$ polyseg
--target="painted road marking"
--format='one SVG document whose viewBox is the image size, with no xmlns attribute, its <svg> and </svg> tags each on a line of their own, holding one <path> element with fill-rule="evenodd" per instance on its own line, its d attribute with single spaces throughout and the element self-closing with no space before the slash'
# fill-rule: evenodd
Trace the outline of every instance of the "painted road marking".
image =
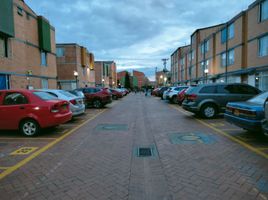
<svg viewBox="0 0 268 200">
<path fill-rule="evenodd" d="M 222 135 L 239 144 L 246 148 L 263 157 L 267 159 L 268 159 L 268 154 L 265 153 L 259 150 L 259 149 L 252 146 L 240 140 L 235 137 L 228 134 L 228 133 L 221 130 L 217 128 L 212 126 L 206 122 L 196 118 L 192 117 L 194 119 L 205 126 L 209 128 L 214 130 L 217 133 Z M 172 105 L 171 107 L 172 107 L 182 113 L 186 114 L 185 112 L 176 107 Z M 188 114 L 187 114 L 188 116 L 190 115 Z"/>
<path fill-rule="evenodd" d="M 10 155 L 27 155 L 31 153 L 37 149 L 39 148 L 37 147 L 22 147 L 18 149 L 11 153 Z"/>
<path fill-rule="evenodd" d="M 76 127 L 71 130 L 65 134 L 51 142 L 42 148 L 36 151 L 32 154 L 26 158 L 15 165 L 7 169 L 3 172 L 0 175 L 0 180 L 2 179 L 26 164 L 38 156 L 52 147 L 56 144 L 63 140 L 65 138 L 70 135 L 74 132 L 79 129 L 83 126 L 90 121 L 91 121 L 101 114 L 105 112 L 108 109 L 105 109 L 103 110 L 94 116 L 90 118 Z"/>
<path fill-rule="evenodd" d="M 53 140 L 57 138 L 50 138 L 52 137 L 48 138 L 41 138 L 43 137 L 34 138 L 26 137 L 28 138 L 23 137 L 21 138 L 13 137 L 15 138 L 9 137 L 0 137 L 0 140 Z"/>
<path fill-rule="evenodd" d="M 215 127 L 222 127 L 226 125 L 223 123 L 211 123 L 209 124 Z"/>
<path fill-rule="evenodd" d="M 10 167 L 0 167 L 0 170 L 5 170 L 9 168 Z"/>
</svg>

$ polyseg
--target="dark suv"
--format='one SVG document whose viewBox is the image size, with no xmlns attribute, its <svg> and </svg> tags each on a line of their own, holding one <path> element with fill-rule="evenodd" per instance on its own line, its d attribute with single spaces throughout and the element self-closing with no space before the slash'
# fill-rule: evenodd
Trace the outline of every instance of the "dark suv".
<svg viewBox="0 0 268 200">
<path fill-rule="evenodd" d="M 112 101 L 112 96 L 110 92 L 105 89 L 101 88 L 92 87 L 89 87 L 85 88 L 81 88 L 76 90 L 81 91 L 84 93 L 85 97 L 85 103 L 87 107 L 92 106 L 96 108 L 100 108 L 107 104 L 111 103 Z"/>
<path fill-rule="evenodd" d="M 206 118 L 212 118 L 216 115 L 225 111 L 226 104 L 229 102 L 241 101 L 245 101 L 260 93 L 260 90 L 247 84 L 233 83 L 228 84 L 224 83 L 217 83 L 215 84 L 202 84 L 195 87 L 189 88 L 185 94 L 185 99 L 182 104 L 182 107 L 186 110 L 194 113 L 199 114 Z"/>
</svg>

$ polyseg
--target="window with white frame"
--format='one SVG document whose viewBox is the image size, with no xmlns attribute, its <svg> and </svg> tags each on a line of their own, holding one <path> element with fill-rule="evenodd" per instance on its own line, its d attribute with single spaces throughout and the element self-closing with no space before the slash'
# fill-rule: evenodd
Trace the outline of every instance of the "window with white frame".
<svg viewBox="0 0 268 200">
<path fill-rule="evenodd" d="M 267 56 L 268 54 L 268 35 L 265 36 L 259 39 L 259 55 L 260 57 Z"/>
<path fill-rule="evenodd" d="M 41 51 L 41 66 L 47 66 L 47 53 L 43 51 Z"/>
<path fill-rule="evenodd" d="M 233 23 L 229 25 L 228 28 L 228 39 L 230 39 L 234 38 L 234 34 L 235 36 L 234 31 L 234 23 Z"/>
<path fill-rule="evenodd" d="M 43 89 L 48 89 L 48 79 L 41 79 L 42 90 Z"/>
<path fill-rule="evenodd" d="M 63 57 L 65 54 L 65 49 L 63 48 L 58 48 L 60 47 L 56 48 L 56 56 L 59 57 Z"/>
<path fill-rule="evenodd" d="M 235 56 L 234 52 L 235 54 L 234 49 L 231 50 L 229 50 L 228 53 L 228 65 L 233 65 L 235 61 Z"/>
<path fill-rule="evenodd" d="M 221 54 L 221 67 L 225 67 L 226 65 L 226 53 L 225 52 Z"/>
<path fill-rule="evenodd" d="M 266 0 L 260 3 L 260 10 L 259 8 L 260 12 L 260 22 L 261 22 L 268 19 L 268 0 Z"/>
</svg>

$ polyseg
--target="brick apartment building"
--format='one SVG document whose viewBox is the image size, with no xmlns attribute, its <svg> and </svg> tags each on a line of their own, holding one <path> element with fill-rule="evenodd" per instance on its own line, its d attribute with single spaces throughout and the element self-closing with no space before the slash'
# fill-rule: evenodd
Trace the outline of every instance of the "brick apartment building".
<svg viewBox="0 0 268 200">
<path fill-rule="evenodd" d="M 126 71 L 120 71 L 122 72 L 118 72 L 117 75 L 117 83 L 119 87 L 119 84 L 123 86 L 125 85 L 125 79 L 126 73 L 129 73 Z"/>
<path fill-rule="evenodd" d="M 45 18 L 37 15 L 34 11 L 29 8 L 23 0 L 1 0 L 0 13 L 0 89 L 15 88 L 56 88 L 57 84 L 56 77 L 57 77 L 56 62 L 55 30 Z"/>
<path fill-rule="evenodd" d="M 145 79 L 146 81 L 145 77 L 146 78 L 144 73 L 139 71 L 133 70 L 133 85 L 134 87 L 143 88 L 141 87 L 145 85 Z"/>
<path fill-rule="evenodd" d="M 166 84 L 165 80 L 167 79 L 167 74 L 162 71 L 159 71 L 155 73 L 156 84 L 155 88 L 156 87 L 164 86 Z"/>
<path fill-rule="evenodd" d="M 196 30 L 191 36 L 191 40 L 190 49 L 184 53 L 179 54 L 178 49 L 171 55 L 171 66 L 172 80 L 173 84 L 197 83 L 212 82 L 242 82 L 250 84 L 264 90 L 268 90 L 268 6 L 268 0 L 257 0 L 249 6 L 247 10 L 240 13 L 227 22 L 223 24 Z M 188 68 L 184 68 L 178 64 L 184 62 L 188 63 Z M 184 72 L 186 69 L 186 75 L 179 75 L 180 72 Z M 188 60 L 184 60 L 187 56 Z"/>
<path fill-rule="evenodd" d="M 58 85 L 60 87 L 58 88 L 70 90 L 78 87 L 95 86 L 95 82 L 94 59 L 94 55 L 88 52 L 86 48 L 81 46 L 77 44 L 72 43 L 70 44 L 56 44 L 57 60 Z"/>
<path fill-rule="evenodd" d="M 116 69 L 117 71 L 116 64 L 114 61 L 96 61 L 95 64 L 95 76 L 96 86 L 109 87 L 113 88 L 116 87 L 117 87 L 117 76 Z"/>
</svg>

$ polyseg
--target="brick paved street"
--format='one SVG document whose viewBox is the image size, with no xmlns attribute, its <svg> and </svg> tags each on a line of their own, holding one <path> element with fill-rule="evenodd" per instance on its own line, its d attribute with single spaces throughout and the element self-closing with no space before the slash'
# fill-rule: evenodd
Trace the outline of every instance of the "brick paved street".
<svg viewBox="0 0 268 200">
<path fill-rule="evenodd" d="M 268 159 L 225 137 L 186 114 L 175 109 L 170 105 L 160 99 L 139 94 L 131 94 L 125 98 L 111 106 L 103 113 L 74 132 L 64 139 L 12 173 L 0 180 L 0 200 L 25 199 L 61 199 L 118 200 L 122 199 L 137 200 L 226 199 L 253 199 L 268 200 Z M 139 148 L 146 148 L 150 148 L 151 156 L 139 156 Z M 217 123 L 224 123 L 224 119 L 215 119 Z M 268 147 L 268 143 L 264 143 L 262 147 Z"/>
</svg>

